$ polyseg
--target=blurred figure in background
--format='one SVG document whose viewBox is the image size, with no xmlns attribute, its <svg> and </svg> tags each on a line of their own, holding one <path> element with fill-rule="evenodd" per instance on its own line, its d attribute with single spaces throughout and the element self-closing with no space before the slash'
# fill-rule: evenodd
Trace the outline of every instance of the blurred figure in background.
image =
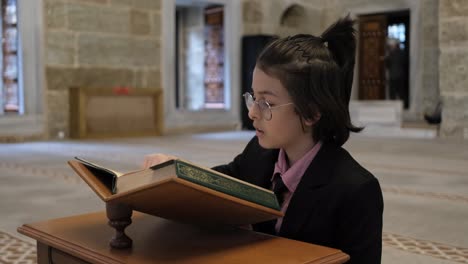
<svg viewBox="0 0 468 264">
<path fill-rule="evenodd" d="M 385 65 L 387 69 L 388 73 L 389 81 L 389 96 L 391 100 L 404 99 L 403 93 L 404 85 L 404 80 L 405 76 L 404 67 L 405 60 L 404 53 L 401 49 L 399 40 L 391 38 L 388 41 L 388 52 L 385 58 Z"/>
</svg>

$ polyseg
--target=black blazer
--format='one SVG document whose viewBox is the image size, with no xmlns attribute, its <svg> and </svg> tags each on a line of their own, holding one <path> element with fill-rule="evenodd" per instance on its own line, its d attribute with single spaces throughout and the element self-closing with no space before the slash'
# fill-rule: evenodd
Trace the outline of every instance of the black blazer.
<svg viewBox="0 0 468 264">
<path fill-rule="evenodd" d="M 369 172 L 357 163 L 346 150 L 329 143 L 324 143 L 304 174 L 291 200 L 284 217 L 279 236 L 306 242 L 337 248 L 350 255 L 351 259 L 348 263 L 380 263 L 382 246 L 382 229 L 383 199 L 381 189 L 377 179 Z M 256 136 L 248 144 L 242 153 L 237 156 L 230 164 L 213 167 L 216 170 L 265 188 L 270 188 L 274 165 L 278 157 L 279 150 L 268 150 L 261 147 Z M 271 223 L 265 222 L 253 225 L 255 231 L 273 234 Z"/>
</svg>

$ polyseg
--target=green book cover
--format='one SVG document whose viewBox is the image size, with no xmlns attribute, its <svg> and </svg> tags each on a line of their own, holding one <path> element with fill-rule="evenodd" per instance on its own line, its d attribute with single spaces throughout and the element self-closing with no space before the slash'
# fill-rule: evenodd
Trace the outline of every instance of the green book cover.
<svg viewBox="0 0 468 264">
<path fill-rule="evenodd" d="M 177 176 L 188 181 L 231 195 L 235 197 L 265 206 L 276 210 L 280 210 L 280 206 L 274 193 L 259 187 L 253 186 L 249 184 L 238 180 L 234 178 L 222 176 L 181 160 L 175 160 L 176 172 Z"/>
</svg>

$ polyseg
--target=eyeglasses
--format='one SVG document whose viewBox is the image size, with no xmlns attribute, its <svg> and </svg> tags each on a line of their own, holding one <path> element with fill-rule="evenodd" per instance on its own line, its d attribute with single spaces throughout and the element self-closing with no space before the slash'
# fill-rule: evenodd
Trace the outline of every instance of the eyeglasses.
<svg viewBox="0 0 468 264">
<path fill-rule="evenodd" d="M 267 101 L 262 99 L 257 101 L 255 99 L 251 93 L 248 92 L 243 94 L 246 106 L 249 111 L 253 108 L 255 104 L 258 106 L 263 118 L 267 121 L 270 121 L 272 118 L 272 111 L 270 110 L 284 106 L 293 104 L 292 102 L 274 106 L 270 106 L 270 105 Z"/>
</svg>

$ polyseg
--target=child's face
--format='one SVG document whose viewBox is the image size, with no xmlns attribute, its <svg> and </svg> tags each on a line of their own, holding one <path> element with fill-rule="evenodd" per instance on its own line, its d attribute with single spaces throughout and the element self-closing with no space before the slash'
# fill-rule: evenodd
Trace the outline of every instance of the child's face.
<svg viewBox="0 0 468 264">
<path fill-rule="evenodd" d="M 266 120 L 264 116 L 269 116 L 261 111 L 256 103 L 249 111 L 249 118 L 253 120 L 253 125 L 256 130 L 256 134 L 262 147 L 271 149 L 284 148 L 288 153 L 288 150 L 293 151 L 308 143 L 312 140 L 311 132 L 304 132 L 299 115 L 295 111 L 294 104 L 287 104 L 292 102 L 288 92 L 285 87 L 281 84 L 280 80 L 268 75 L 258 68 L 255 68 L 253 73 L 252 88 L 256 101 L 265 100 L 271 105 L 271 120 Z M 275 106 L 286 104 L 280 107 L 275 108 Z M 305 130 L 310 131 L 310 129 Z"/>
</svg>

